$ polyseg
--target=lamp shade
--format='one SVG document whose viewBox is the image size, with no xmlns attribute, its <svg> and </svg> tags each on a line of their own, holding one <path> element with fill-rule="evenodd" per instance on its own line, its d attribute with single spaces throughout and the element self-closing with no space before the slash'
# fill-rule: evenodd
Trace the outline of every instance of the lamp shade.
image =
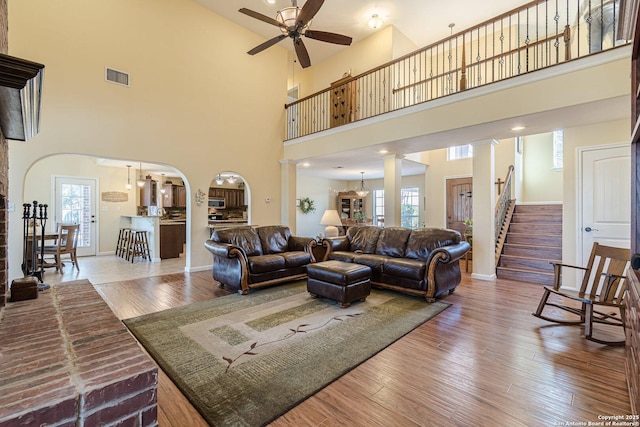
<svg viewBox="0 0 640 427">
<path fill-rule="evenodd" d="M 325 232 L 325 237 L 337 237 L 339 233 L 336 226 L 342 226 L 342 222 L 338 213 L 337 210 L 325 210 L 320 222 L 321 225 L 326 225 Z"/>
</svg>

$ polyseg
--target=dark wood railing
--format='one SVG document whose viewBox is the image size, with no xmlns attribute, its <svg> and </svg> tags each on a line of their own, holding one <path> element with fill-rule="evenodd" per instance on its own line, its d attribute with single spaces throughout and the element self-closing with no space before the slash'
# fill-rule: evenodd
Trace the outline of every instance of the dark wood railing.
<svg viewBox="0 0 640 427">
<path fill-rule="evenodd" d="M 359 75 L 342 79 L 336 85 L 286 105 L 287 115 L 286 139 L 292 139 L 411 106 L 545 68 L 619 46 L 627 42 L 615 40 L 617 21 L 619 13 L 617 3 L 611 0 L 536 0 Z"/>
<path fill-rule="evenodd" d="M 504 182 L 504 188 L 496 203 L 494 221 L 495 219 L 496 257 L 496 264 L 498 262 L 506 237 L 515 205 L 515 199 L 512 192 L 512 179 L 514 168 L 511 164 L 508 169 L 507 175 Z"/>
</svg>

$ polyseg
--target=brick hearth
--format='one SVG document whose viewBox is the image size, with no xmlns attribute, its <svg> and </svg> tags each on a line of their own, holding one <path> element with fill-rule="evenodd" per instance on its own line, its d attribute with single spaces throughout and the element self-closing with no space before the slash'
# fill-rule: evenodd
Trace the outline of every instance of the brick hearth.
<svg viewBox="0 0 640 427">
<path fill-rule="evenodd" d="M 107 425 L 130 426 L 157 426 L 157 368 L 91 285 L 84 280 L 55 286 L 39 294 L 37 299 L 9 303 L 4 307 L 0 324 L 0 394 L 0 427 L 27 425 L 85 426 Z"/>
</svg>

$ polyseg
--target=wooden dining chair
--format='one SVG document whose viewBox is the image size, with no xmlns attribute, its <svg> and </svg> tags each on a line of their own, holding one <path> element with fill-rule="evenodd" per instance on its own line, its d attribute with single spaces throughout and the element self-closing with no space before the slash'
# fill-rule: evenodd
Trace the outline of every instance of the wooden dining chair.
<svg viewBox="0 0 640 427">
<path fill-rule="evenodd" d="M 72 265 L 79 271 L 76 252 L 79 229 L 79 225 L 77 224 L 70 225 L 66 224 L 63 224 L 58 227 L 58 237 L 54 245 L 44 245 L 44 255 L 53 255 L 56 271 L 62 271 L 63 266 L 62 259 L 62 255 L 69 255 Z"/>
<path fill-rule="evenodd" d="M 553 262 L 555 277 L 553 286 L 545 286 L 543 295 L 536 311 L 533 315 L 545 320 L 562 324 L 573 325 L 579 325 L 584 324 L 584 333 L 586 339 L 603 344 L 614 345 L 624 345 L 625 340 L 617 341 L 609 341 L 593 337 L 593 323 L 599 323 L 624 327 L 624 308 L 623 299 L 627 284 L 625 275 L 630 263 L 630 250 L 602 245 L 594 243 L 587 265 L 582 267 Z M 579 290 L 570 290 L 561 288 L 563 268 L 570 268 L 583 271 L 584 276 Z M 547 306 L 555 307 L 578 316 L 577 320 L 569 320 L 565 318 L 556 318 L 542 313 Z M 570 304 L 557 302 L 557 297 L 550 303 L 549 298 L 552 294 L 578 303 Z M 600 311 L 596 310 L 595 306 L 600 307 Z M 619 310 L 619 316 L 614 310 Z"/>
</svg>

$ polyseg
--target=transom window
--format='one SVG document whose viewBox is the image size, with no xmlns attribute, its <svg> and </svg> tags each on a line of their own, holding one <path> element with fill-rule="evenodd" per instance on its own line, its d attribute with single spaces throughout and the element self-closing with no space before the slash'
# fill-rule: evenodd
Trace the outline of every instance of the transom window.
<svg viewBox="0 0 640 427">
<path fill-rule="evenodd" d="M 473 146 L 469 144 L 467 145 L 458 146 L 452 147 L 447 148 L 447 160 L 453 160 L 464 159 L 473 157 Z"/>
</svg>

